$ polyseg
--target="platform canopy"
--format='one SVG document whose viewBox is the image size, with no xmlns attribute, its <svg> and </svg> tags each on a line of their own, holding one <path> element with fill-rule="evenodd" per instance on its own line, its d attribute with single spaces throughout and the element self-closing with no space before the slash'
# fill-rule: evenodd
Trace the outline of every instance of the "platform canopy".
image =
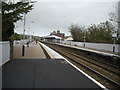
<svg viewBox="0 0 120 90">
<path fill-rule="evenodd" d="M 49 36 L 45 36 L 42 38 L 47 39 L 61 39 L 63 38 L 53 35 L 47 35 Z"/>
</svg>

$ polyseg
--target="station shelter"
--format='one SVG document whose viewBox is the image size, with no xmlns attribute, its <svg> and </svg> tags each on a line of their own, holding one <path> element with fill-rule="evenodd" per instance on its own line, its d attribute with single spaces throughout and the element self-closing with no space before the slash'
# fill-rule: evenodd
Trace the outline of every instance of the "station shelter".
<svg viewBox="0 0 120 90">
<path fill-rule="evenodd" d="M 44 41 L 49 42 L 60 43 L 60 42 L 62 39 L 63 38 L 53 35 L 49 35 L 44 37 L 43 36 Z"/>
</svg>

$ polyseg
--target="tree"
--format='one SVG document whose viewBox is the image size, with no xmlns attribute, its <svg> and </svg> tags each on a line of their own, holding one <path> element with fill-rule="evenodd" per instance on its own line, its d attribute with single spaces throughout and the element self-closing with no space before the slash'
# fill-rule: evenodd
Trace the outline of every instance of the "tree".
<svg viewBox="0 0 120 90">
<path fill-rule="evenodd" d="M 88 41 L 92 42 L 90 41 L 96 41 L 98 37 L 98 30 L 96 25 L 95 24 L 88 27 L 88 32 L 87 37 L 88 35 Z"/>
<path fill-rule="evenodd" d="M 21 40 L 21 39 L 23 36 L 16 33 L 12 34 L 14 35 L 11 35 L 10 39 L 13 40 Z"/>
<path fill-rule="evenodd" d="M 103 22 L 97 25 L 93 24 L 92 26 L 92 24 L 87 28 L 86 28 L 82 26 L 75 25 L 71 25 L 69 28 L 69 30 L 75 42 L 76 41 L 83 41 L 84 39 L 84 35 L 85 37 L 85 41 L 90 42 L 97 42 L 108 43 L 112 43 L 112 35 L 114 32 L 115 28 L 114 28 L 112 23 L 107 21 L 105 22 Z"/>
<path fill-rule="evenodd" d="M 83 31 L 83 27 L 79 27 L 78 25 L 73 25 L 73 23 L 69 28 L 68 27 L 69 31 L 71 34 L 74 41 L 83 41 L 84 34 Z"/>
<path fill-rule="evenodd" d="M 2 2 L 2 40 L 6 40 L 4 41 L 9 40 L 10 40 L 11 35 L 14 34 L 14 29 L 15 27 L 14 22 L 15 24 L 18 20 L 22 20 L 23 14 L 27 14 L 30 10 L 32 10 L 33 5 L 31 5 L 27 2 L 23 3 L 24 2 L 20 2 L 14 3 L 16 4 L 10 3 Z"/>
<path fill-rule="evenodd" d="M 112 35 L 114 31 L 114 27 L 113 27 L 112 23 L 111 23 L 107 21 L 102 23 L 101 23 L 97 25 L 95 25 L 95 24 L 88 27 L 88 39 L 89 37 L 88 41 L 93 42 L 99 42 L 108 43 L 112 43 Z"/>
<path fill-rule="evenodd" d="M 13 55 L 13 38 L 12 37 L 14 36 L 12 36 L 14 33 L 15 24 L 18 20 L 22 20 L 23 15 L 26 14 L 31 10 L 32 10 L 33 5 L 31 5 L 27 2 L 23 3 L 24 2 L 10 3 L 6 3 L 4 0 L 2 3 L 2 40 L 4 41 L 8 41 L 9 39 L 10 43 L 10 49 L 11 47 L 10 52 L 10 59 L 12 59 Z"/>
</svg>

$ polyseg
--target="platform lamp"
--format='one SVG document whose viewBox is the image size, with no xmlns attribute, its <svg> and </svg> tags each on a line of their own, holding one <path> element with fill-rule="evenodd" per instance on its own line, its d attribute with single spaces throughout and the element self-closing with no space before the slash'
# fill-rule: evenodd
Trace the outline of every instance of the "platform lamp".
<svg viewBox="0 0 120 90">
<path fill-rule="evenodd" d="M 24 22 L 23 35 L 23 39 L 22 52 L 22 56 L 24 56 L 25 50 L 24 41 L 25 43 L 25 27 L 26 23 L 25 25 L 26 18 L 26 14 L 24 12 Z"/>
<path fill-rule="evenodd" d="M 115 42 L 116 44 L 115 40 L 117 36 L 115 32 L 112 36 L 113 40 L 113 52 L 115 52 Z"/>
<path fill-rule="evenodd" d="M 84 37 L 84 42 L 83 46 L 85 47 L 86 37 L 86 29 L 84 32 L 84 36 L 83 39 Z"/>
<path fill-rule="evenodd" d="M 115 47 L 116 41 L 115 41 L 117 37 L 117 34 L 119 34 L 114 32 L 112 35 L 113 41 L 113 49 L 112 50 L 114 54 L 115 50 Z M 113 22 L 114 20 L 112 19 L 108 19 Z M 116 22 L 118 22 L 118 21 L 114 21 Z"/>
<path fill-rule="evenodd" d="M 24 56 L 25 50 L 25 44 L 24 46 L 25 40 L 25 32 L 26 20 L 26 13 L 24 13 L 24 19 L 23 32 L 23 39 L 22 52 L 22 56 Z M 24 0 L 24 2 L 25 2 L 25 1 Z"/>
<path fill-rule="evenodd" d="M 33 36 L 33 35 L 31 34 L 29 35 L 32 40 Z M 32 25 L 29 25 L 28 29 L 30 30 L 32 28 L 30 26 Z M 33 23 L 35 22 L 33 21 L 31 21 L 30 24 Z M 33 34 L 34 34 L 34 33 L 33 32 Z"/>
<path fill-rule="evenodd" d="M 23 43 L 24 41 L 25 43 L 25 31 L 26 19 L 26 13 L 24 13 L 24 24 L 23 37 Z M 23 44 L 22 47 L 22 56 L 24 56 L 25 50 L 24 42 Z M 29 1 L 29 5 L 30 3 L 33 4 L 34 4 L 38 1 Z M 27 2 L 25 0 L 22 2 Z"/>
</svg>

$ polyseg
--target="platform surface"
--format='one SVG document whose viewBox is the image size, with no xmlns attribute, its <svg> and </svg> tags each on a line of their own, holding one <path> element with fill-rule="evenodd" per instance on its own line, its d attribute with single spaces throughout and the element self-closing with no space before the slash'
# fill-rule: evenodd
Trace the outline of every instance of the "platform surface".
<svg viewBox="0 0 120 90">
<path fill-rule="evenodd" d="M 85 76 L 74 68 L 64 60 L 62 59 L 39 59 L 41 60 L 35 59 L 26 59 L 28 60 L 20 59 L 15 59 L 17 60 L 12 60 L 4 65 L 3 68 L 3 84 L 3 88 L 100 88 L 99 86 Z"/>
<path fill-rule="evenodd" d="M 16 45 L 14 49 L 14 58 L 15 59 L 11 60 L 2 66 L 2 84 L 3 88 L 98 88 L 100 89 L 105 88 L 104 86 L 99 83 L 79 69 L 72 64 L 66 59 L 56 52 L 47 46 L 39 42 L 37 45 L 35 42 L 30 44 L 30 47 L 26 47 L 26 50 L 25 55 L 23 58 L 20 54 L 21 50 L 19 45 Z"/>
<path fill-rule="evenodd" d="M 18 45 L 14 46 L 14 52 L 13 56 L 14 54 L 13 58 L 16 59 L 45 59 L 46 57 L 40 45 L 35 43 L 36 42 L 32 42 L 32 44 L 31 42 L 28 48 L 26 44 L 25 47 L 25 53 L 23 57 L 22 54 L 22 45 Z"/>
</svg>

